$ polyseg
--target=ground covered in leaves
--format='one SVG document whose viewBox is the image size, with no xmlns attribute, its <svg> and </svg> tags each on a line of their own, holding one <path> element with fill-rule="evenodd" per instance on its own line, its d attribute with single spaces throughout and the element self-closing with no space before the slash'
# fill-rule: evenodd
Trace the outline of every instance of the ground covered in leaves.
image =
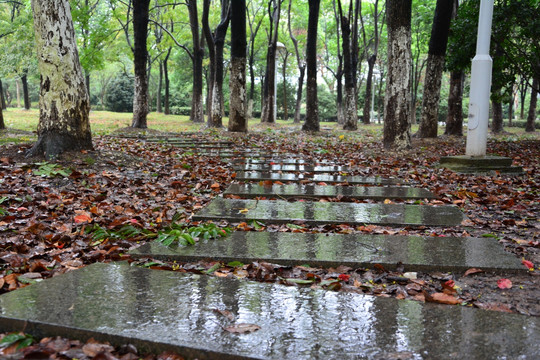
<svg viewBox="0 0 540 360">
<path fill-rule="evenodd" d="M 126 252 L 145 242 L 160 239 L 197 241 L 198 232 L 182 238 L 170 235 L 174 229 L 212 229 L 210 225 L 191 222 L 191 216 L 226 189 L 235 176 L 230 160 L 164 144 L 148 144 L 136 139 L 108 136 L 94 138 L 95 151 L 67 154 L 54 164 L 38 158 L 26 159 L 23 154 L 32 144 L 0 145 L 0 294 L 96 262 L 128 260 L 134 265 L 174 271 L 204 273 L 209 275 L 323 288 L 333 291 L 348 291 L 381 296 L 477 307 L 497 311 L 515 312 L 529 316 L 540 316 L 540 230 L 540 139 L 491 139 L 488 144 L 490 154 L 512 157 L 515 165 L 524 167 L 525 174 L 518 176 L 495 174 L 482 176 L 460 174 L 434 167 L 441 156 L 464 154 L 464 139 L 445 137 L 433 140 L 416 140 L 412 150 L 400 153 L 385 151 L 375 137 L 368 132 L 343 135 L 328 132 L 313 136 L 287 130 L 274 129 L 231 139 L 236 150 L 280 151 L 283 155 L 292 154 L 316 161 L 324 160 L 354 168 L 352 175 L 378 176 L 402 179 L 403 184 L 426 188 L 440 196 L 437 200 L 422 201 L 431 204 L 453 204 L 460 207 L 468 218 L 461 226 L 453 228 L 406 228 L 338 225 L 310 227 L 303 224 L 269 225 L 258 223 L 219 223 L 217 227 L 242 231 L 312 232 L 489 237 L 523 260 L 524 266 L 532 268 L 527 274 L 502 276 L 470 270 L 465 273 L 405 273 L 399 270 L 391 272 L 381 266 L 357 269 L 342 266 L 335 269 L 312 268 L 304 266 L 288 267 L 262 262 L 225 264 L 208 261 L 193 263 L 168 263 L 152 259 L 132 260 Z M 4 345 L 1 356 L 36 358 L 38 354 L 60 359 L 129 359 L 144 358 L 177 359 L 174 354 L 141 355 L 131 346 L 116 348 L 91 341 L 86 343 L 65 339 L 44 339 L 38 341 L 21 334 L 1 335 Z M 219 132 L 206 132 L 190 135 L 195 139 L 224 139 L 228 134 Z M 17 352 L 16 347 L 24 341 L 31 346 Z M 320 201 L 342 201 L 337 197 Z"/>
</svg>

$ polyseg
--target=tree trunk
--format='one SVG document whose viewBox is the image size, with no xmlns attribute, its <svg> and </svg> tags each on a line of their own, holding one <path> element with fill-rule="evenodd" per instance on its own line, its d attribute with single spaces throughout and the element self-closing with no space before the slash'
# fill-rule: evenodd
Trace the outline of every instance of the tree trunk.
<svg viewBox="0 0 540 360">
<path fill-rule="evenodd" d="M 453 71 L 450 75 L 450 86 L 448 100 L 448 111 L 446 123 L 445 135 L 458 136 L 463 136 L 463 107 L 462 103 L 463 99 L 463 83 L 464 73 L 461 71 Z"/>
<path fill-rule="evenodd" d="M 201 45 L 199 35 L 198 13 L 196 0 L 187 0 L 186 3 L 188 7 L 190 24 L 192 36 L 193 48 L 192 58 L 193 68 L 193 78 L 192 101 L 190 117 L 191 122 L 200 123 L 204 122 L 203 99 L 203 68 L 202 66 L 204 54 L 204 50 Z"/>
<path fill-rule="evenodd" d="M 207 94 L 206 105 L 207 123 L 208 127 L 211 127 L 212 121 L 212 100 L 215 77 L 215 55 L 214 36 L 210 28 L 209 19 L 209 12 L 211 0 L 203 0 L 202 26 L 203 34 L 205 38 L 208 49 L 208 54 L 209 60 L 207 82 Z"/>
<path fill-rule="evenodd" d="M 283 116 L 283 120 L 287 121 L 289 116 L 288 113 L 287 91 L 287 75 L 286 77 L 287 64 L 289 53 L 290 52 L 286 51 L 284 57 L 282 70 L 283 84 L 283 112 L 284 110 Z"/>
<path fill-rule="evenodd" d="M 159 70 L 158 87 L 156 97 L 156 112 L 158 113 L 162 113 L 162 100 L 161 95 L 163 84 L 163 61 L 159 61 Z"/>
<path fill-rule="evenodd" d="M 78 55 L 75 34 L 68 0 L 32 0 L 31 4 L 33 10 L 35 37 L 39 69 L 41 74 L 39 107 L 41 112 L 38 127 L 38 140 L 29 151 L 27 156 L 42 154 L 49 160 L 53 160 L 63 152 L 71 150 L 93 149 L 89 119 L 89 100 Z"/>
<path fill-rule="evenodd" d="M 19 108 L 21 107 L 20 98 L 20 84 L 18 79 L 16 79 L 16 92 L 17 104 L 17 108 Z"/>
<path fill-rule="evenodd" d="M 383 141 L 385 148 L 394 148 L 398 150 L 410 148 L 411 144 L 411 135 L 410 131 L 411 125 L 411 56 L 411 0 L 387 0 L 386 10 L 388 35 L 388 70 L 385 99 L 384 137 Z"/>
<path fill-rule="evenodd" d="M 297 124 L 301 123 L 301 112 L 302 100 L 303 86 L 306 67 L 305 63 L 301 66 L 299 66 L 298 87 L 297 85 L 296 102 L 294 119 L 294 123 Z"/>
<path fill-rule="evenodd" d="M 366 83 L 366 87 L 364 103 L 363 114 L 362 120 L 364 124 L 370 124 L 371 121 L 370 116 L 370 110 L 371 105 L 372 91 L 374 91 L 373 86 L 373 73 L 374 67 L 376 60 L 376 53 L 368 59 L 368 73 Z"/>
<path fill-rule="evenodd" d="M 248 117 L 247 116 L 246 67 L 246 52 L 247 48 L 246 31 L 246 4 L 245 0 L 231 0 L 231 70 L 229 86 L 230 88 L 230 97 L 229 101 L 230 105 L 228 131 L 233 132 L 247 132 Z"/>
<path fill-rule="evenodd" d="M 453 12 L 454 0 L 437 0 L 430 39 L 423 97 L 421 119 L 418 134 L 419 138 L 433 138 L 437 137 L 441 81 L 444 68 L 445 58 L 448 40 L 450 25 Z"/>
<path fill-rule="evenodd" d="M 22 75 L 21 80 L 23 91 L 24 110 L 30 110 L 31 105 L 30 103 L 28 86 L 27 71 L 25 70 Z"/>
<path fill-rule="evenodd" d="M 147 43 L 149 15 L 149 6 L 150 0 L 133 0 L 133 19 L 134 47 L 133 51 L 134 57 L 134 71 L 135 75 L 134 82 L 133 117 L 131 128 L 147 128 L 147 115 L 149 111 L 148 92 L 148 77 L 147 70 L 148 58 Z"/>
<path fill-rule="evenodd" d="M 306 49 L 306 63 L 307 71 L 306 94 L 306 120 L 301 130 L 311 132 L 320 130 L 317 90 L 317 35 L 319 14 L 320 4 L 320 0 L 310 0 L 309 4 L 308 27 Z"/>
<path fill-rule="evenodd" d="M 163 67 L 165 86 L 164 111 L 165 116 L 170 114 L 170 83 L 168 71 L 168 60 L 172 49 L 171 46 L 168 50 L 167 55 L 164 60 L 163 63 Z"/>
<path fill-rule="evenodd" d="M 6 129 L 6 128 L 3 115 L 3 110 L 0 106 L 0 130 Z"/>
<path fill-rule="evenodd" d="M 533 80 L 532 87 L 530 103 L 526 126 L 526 132 L 534 132 L 535 130 L 536 112 L 537 104 L 538 90 L 539 82 L 538 78 L 534 78 Z"/>
<path fill-rule="evenodd" d="M 493 100 L 492 103 L 493 112 L 492 127 L 491 129 L 493 133 L 497 134 L 503 131 L 503 113 L 502 102 Z M 500 98 L 500 90 L 501 92 L 500 88 L 497 92 L 498 92 Z"/>
<path fill-rule="evenodd" d="M 528 79 L 521 77 L 520 86 L 519 84 L 520 100 L 520 120 L 524 120 L 525 105 L 525 101 L 527 93 L 527 87 Z"/>
<path fill-rule="evenodd" d="M 89 99 L 91 95 L 90 90 L 90 73 L 85 71 L 85 83 L 87 91 L 89 97 Z"/>
<path fill-rule="evenodd" d="M 276 94 L 275 95 L 276 86 L 275 82 L 276 72 L 276 57 L 278 33 L 278 27 L 280 18 L 281 2 L 284 0 L 269 0 L 269 10 L 268 8 L 270 22 L 269 41 L 266 62 L 266 69 L 264 87 L 264 93 L 262 101 L 262 105 L 261 122 L 266 123 L 274 123 L 276 116 L 274 107 Z"/>
<path fill-rule="evenodd" d="M 7 107 L 4 93 L 3 84 L 1 80 L 0 81 L 0 106 L 3 110 L 7 109 Z"/>
<path fill-rule="evenodd" d="M 341 21 L 342 35 L 342 41 L 344 72 L 345 81 L 344 122 L 343 129 L 352 131 L 357 130 L 358 114 L 356 96 L 356 80 L 353 71 L 353 56 L 352 52 L 350 20 L 342 14 L 341 1 L 338 1 Z"/>
<path fill-rule="evenodd" d="M 224 111 L 223 106 L 223 89 L 224 67 L 224 51 L 225 39 L 229 24 L 230 19 L 229 2 L 228 0 L 222 0 L 221 3 L 222 8 L 221 13 L 221 21 L 215 31 L 215 36 L 213 40 L 213 44 L 208 46 L 214 46 L 215 51 L 214 66 L 214 75 L 211 112 L 211 120 L 208 125 L 217 128 L 222 128 L 222 116 Z"/>
</svg>

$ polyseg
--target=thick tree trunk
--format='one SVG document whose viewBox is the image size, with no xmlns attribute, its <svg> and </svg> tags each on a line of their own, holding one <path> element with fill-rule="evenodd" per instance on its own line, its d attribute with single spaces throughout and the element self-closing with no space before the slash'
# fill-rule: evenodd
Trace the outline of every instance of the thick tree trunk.
<svg viewBox="0 0 540 360">
<path fill-rule="evenodd" d="M 192 56 L 193 70 L 193 78 L 192 101 L 190 117 L 191 121 L 198 123 L 204 122 L 203 97 L 202 93 L 203 91 L 203 66 L 202 66 L 204 55 L 204 50 L 201 45 L 200 40 L 198 19 L 197 0 L 187 0 L 186 3 L 188 7 L 190 24 L 192 36 L 193 48 Z"/>
<path fill-rule="evenodd" d="M 462 103 L 463 99 L 463 81 L 464 75 L 462 71 L 453 71 L 450 75 L 450 87 L 448 99 L 448 111 L 446 123 L 445 135 L 458 136 L 463 136 L 463 107 Z"/>
<path fill-rule="evenodd" d="M 246 31 L 246 4 L 245 0 L 232 0 L 231 5 L 231 70 L 229 88 L 230 86 L 230 100 L 229 98 L 230 107 L 228 131 L 233 132 L 247 132 L 248 117 L 247 116 L 246 69 L 246 52 L 247 48 Z"/>
<path fill-rule="evenodd" d="M 65 151 L 74 150 L 93 149 L 89 119 L 89 100 L 78 55 L 74 29 L 68 0 L 32 0 L 32 4 L 38 64 L 41 76 L 40 87 L 40 118 L 38 126 L 38 139 L 35 145 L 28 151 L 28 156 L 44 154 L 47 159 L 52 160 Z"/>
<path fill-rule="evenodd" d="M 419 138 L 433 138 L 437 137 L 438 119 L 440 96 L 441 80 L 444 68 L 445 58 L 451 20 L 453 12 L 454 0 L 437 0 L 431 33 L 428 56 L 423 97 L 421 119 L 418 134 Z"/>
<path fill-rule="evenodd" d="M 317 35 L 319 14 L 320 4 L 320 0 L 310 0 L 309 3 L 308 28 L 306 48 L 306 63 L 307 71 L 306 94 L 306 120 L 301 130 L 311 132 L 320 130 L 317 89 Z"/>
<path fill-rule="evenodd" d="M 536 79 L 533 79 L 531 95 L 529 110 L 526 126 L 526 132 L 534 132 L 535 130 L 536 112 L 537 104 L 538 90 L 539 82 L 538 78 L 534 78 Z"/>
<path fill-rule="evenodd" d="M 148 86 L 147 66 L 148 62 L 147 39 L 148 35 L 149 7 L 150 0 L 133 0 L 133 17 L 134 47 L 133 51 L 134 57 L 134 71 L 135 75 L 134 82 L 133 117 L 131 128 L 147 128 L 147 115 L 149 111 Z"/>
<path fill-rule="evenodd" d="M 31 105 L 30 104 L 29 92 L 28 85 L 27 72 L 26 69 L 21 77 L 21 81 L 23 89 L 23 93 L 24 109 L 26 110 L 30 110 Z"/>
<path fill-rule="evenodd" d="M 3 86 L 3 84 L 1 80 L 0 81 L 0 106 L 4 111 L 7 108 L 4 91 Z"/>
<path fill-rule="evenodd" d="M 6 129 L 6 128 L 3 115 L 3 110 L 0 106 L 0 130 L 5 129 Z"/>
<path fill-rule="evenodd" d="M 412 0 L 387 0 L 386 11 L 388 35 L 388 70 L 385 99 L 384 136 L 383 141 L 385 148 L 405 149 L 411 147 L 411 115 L 410 111 L 411 103 L 411 9 Z"/>
<path fill-rule="evenodd" d="M 355 77 L 353 71 L 353 55 L 351 49 L 351 31 L 349 19 L 342 15 L 341 6 L 341 2 L 339 2 L 341 21 L 343 58 L 345 83 L 344 114 L 344 122 L 343 129 L 352 131 L 357 130 L 358 115 L 357 106 Z"/>
</svg>

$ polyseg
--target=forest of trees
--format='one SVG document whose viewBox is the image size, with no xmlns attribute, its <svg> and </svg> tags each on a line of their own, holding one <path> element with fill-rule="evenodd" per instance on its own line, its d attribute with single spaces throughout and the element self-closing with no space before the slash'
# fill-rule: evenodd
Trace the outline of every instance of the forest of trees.
<svg viewBox="0 0 540 360">
<path fill-rule="evenodd" d="M 133 127 L 146 127 L 146 114 L 150 111 L 186 115 L 194 122 L 206 122 L 211 127 L 222 127 L 222 116 L 233 115 L 272 123 L 277 118 L 292 118 L 307 131 L 318 130 L 318 121 L 337 121 L 347 130 L 355 130 L 359 121 L 365 123 L 385 121 L 385 143 L 395 144 L 397 137 L 406 147 L 410 140 L 402 136 L 411 123 L 421 123 L 417 137 L 436 137 L 438 124 L 446 123 L 446 134 L 462 135 L 463 116 L 467 109 L 468 74 L 475 47 L 479 0 L 439 0 L 435 1 L 389 0 L 183 0 L 70 0 L 70 4 L 80 62 L 92 109 L 133 112 Z M 504 124 L 526 126 L 527 131 L 534 131 L 540 62 L 540 2 L 536 0 L 495 0 L 491 53 L 493 58 L 492 113 L 492 131 L 501 132 Z M 2 107 L 36 107 L 40 90 L 37 52 L 35 44 L 34 17 L 30 0 L 0 2 L 0 90 Z M 245 103 L 229 104 L 231 92 L 247 97 Z M 239 122 L 230 131 L 247 131 L 247 125 Z M 400 83 L 401 89 L 386 85 Z"/>
</svg>

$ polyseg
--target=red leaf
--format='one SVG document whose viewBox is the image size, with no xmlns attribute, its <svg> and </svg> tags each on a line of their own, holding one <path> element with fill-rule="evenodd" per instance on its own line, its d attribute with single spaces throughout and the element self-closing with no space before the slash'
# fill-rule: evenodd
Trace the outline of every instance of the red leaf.
<svg viewBox="0 0 540 360">
<path fill-rule="evenodd" d="M 340 274 L 338 277 L 339 280 L 344 281 L 348 281 L 350 279 L 350 275 L 344 274 Z"/>
<path fill-rule="evenodd" d="M 454 305 L 459 304 L 463 302 L 461 299 L 455 297 L 455 296 L 443 293 L 439 293 L 429 294 L 427 292 L 423 295 L 425 295 L 426 301 L 444 304 Z"/>
<path fill-rule="evenodd" d="M 512 288 L 512 282 L 508 279 L 502 278 L 497 281 L 497 286 L 501 289 L 508 289 Z"/>
<path fill-rule="evenodd" d="M 522 264 L 524 265 L 529 269 L 534 269 L 534 264 L 530 261 L 523 259 L 522 260 Z"/>
</svg>

